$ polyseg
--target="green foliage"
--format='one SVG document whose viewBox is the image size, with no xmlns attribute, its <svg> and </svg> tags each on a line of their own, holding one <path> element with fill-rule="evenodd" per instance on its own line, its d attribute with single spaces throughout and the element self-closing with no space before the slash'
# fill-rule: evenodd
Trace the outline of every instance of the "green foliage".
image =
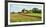
<svg viewBox="0 0 46 27">
<path fill-rule="evenodd" d="M 42 13 L 40 12 L 42 11 L 37 8 L 33 8 L 32 11 L 34 13 Z"/>
<path fill-rule="evenodd" d="M 37 9 L 39 8 L 34 8 L 31 10 L 25 10 L 25 9 L 24 7 L 22 11 L 24 14 L 24 11 L 27 11 L 27 13 L 41 13 L 41 10 Z"/>
<path fill-rule="evenodd" d="M 24 14 L 25 9 L 24 7 L 22 11 Z"/>
</svg>

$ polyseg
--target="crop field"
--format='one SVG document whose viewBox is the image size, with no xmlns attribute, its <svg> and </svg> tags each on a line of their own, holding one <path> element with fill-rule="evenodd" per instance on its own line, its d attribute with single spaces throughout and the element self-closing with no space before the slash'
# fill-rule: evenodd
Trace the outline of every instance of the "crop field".
<svg viewBox="0 0 46 27">
<path fill-rule="evenodd" d="M 37 21 L 41 21 L 41 13 L 33 13 L 21 14 L 17 13 L 19 14 L 10 14 L 10 21 L 13 22 L 26 22 Z"/>
</svg>

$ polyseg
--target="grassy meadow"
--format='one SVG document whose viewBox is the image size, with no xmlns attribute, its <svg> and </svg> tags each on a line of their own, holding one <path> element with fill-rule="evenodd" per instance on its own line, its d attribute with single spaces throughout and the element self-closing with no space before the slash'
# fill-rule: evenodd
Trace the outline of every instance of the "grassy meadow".
<svg viewBox="0 0 46 27">
<path fill-rule="evenodd" d="M 10 14 L 10 21 L 13 22 L 26 22 L 37 21 L 41 21 L 41 13 L 28 13 L 26 14 L 22 13 L 24 14 L 20 13 L 22 14 L 16 13 L 14 14 Z"/>
</svg>

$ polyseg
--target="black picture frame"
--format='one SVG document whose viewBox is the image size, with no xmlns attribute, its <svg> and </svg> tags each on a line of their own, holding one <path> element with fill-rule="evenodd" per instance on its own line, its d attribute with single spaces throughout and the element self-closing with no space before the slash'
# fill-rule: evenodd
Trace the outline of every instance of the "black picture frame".
<svg viewBox="0 0 46 27">
<path fill-rule="evenodd" d="M 5 1 L 5 26 L 18 26 L 29 25 L 38 25 L 45 24 L 45 3 L 43 2 L 33 2 L 21 1 Z M 12 2 L 16 3 L 14 2 L 19 3 L 28 3 L 39 4 L 43 4 L 43 23 L 39 23 L 31 24 L 24 24 L 12 25 L 8 25 L 8 2 Z"/>
</svg>

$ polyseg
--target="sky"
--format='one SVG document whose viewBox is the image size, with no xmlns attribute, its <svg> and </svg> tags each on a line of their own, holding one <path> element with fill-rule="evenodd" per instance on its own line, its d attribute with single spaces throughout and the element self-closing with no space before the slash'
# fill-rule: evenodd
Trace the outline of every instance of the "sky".
<svg viewBox="0 0 46 27">
<path fill-rule="evenodd" d="M 43 7 L 43 5 L 41 4 L 35 4 L 23 3 L 9 3 L 8 6 L 9 4 L 8 8 L 12 13 L 13 11 L 16 12 L 21 12 L 22 9 L 25 8 L 25 10 L 32 10 L 33 8 L 37 8 L 42 9 Z"/>
</svg>

